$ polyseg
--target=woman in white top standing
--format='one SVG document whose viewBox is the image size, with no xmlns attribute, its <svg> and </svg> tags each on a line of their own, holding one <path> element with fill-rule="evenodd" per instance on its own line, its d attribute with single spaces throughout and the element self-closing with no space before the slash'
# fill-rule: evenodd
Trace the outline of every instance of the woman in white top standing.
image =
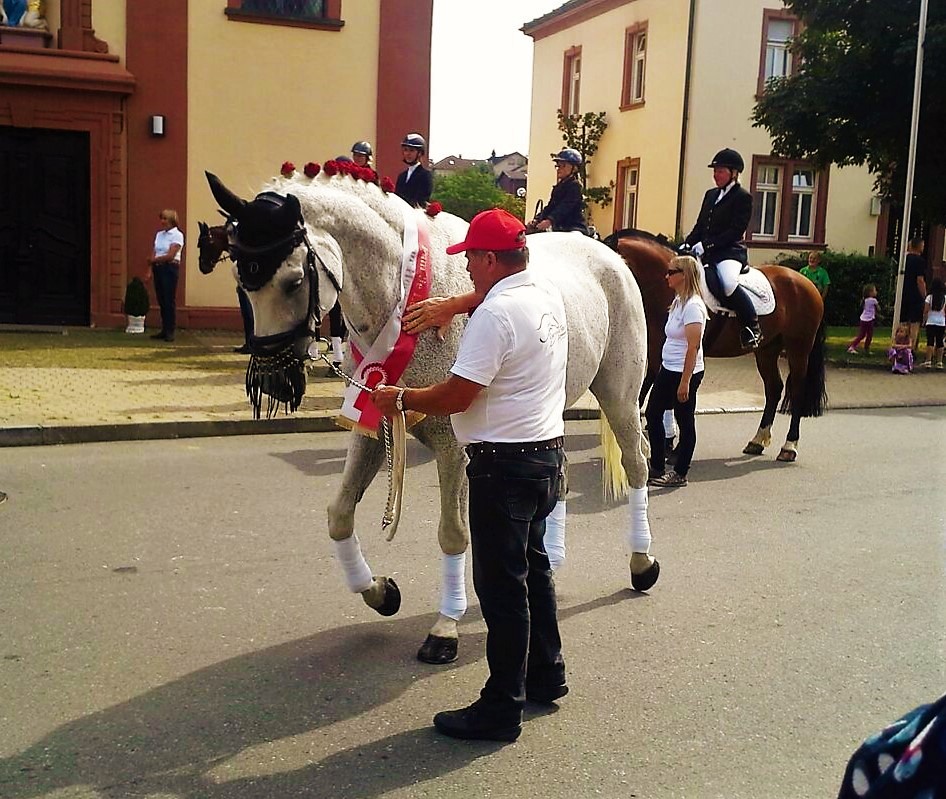
<svg viewBox="0 0 946 799">
<path fill-rule="evenodd" d="M 646 413 L 651 452 L 649 485 L 661 487 L 685 486 L 696 442 L 695 414 L 697 393 L 704 371 L 702 340 L 708 313 L 700 292 L 700 266 L 692 256 L 679 256 L 671 259 L 665 278 L 676 295 L 670 307 L 665 330 L 666 337 L 662 352 L 662 363 L 651 391 Z M 674 469 L 665 473 L 666 462 L 663 413 L 672 408 L 679 428 L 679 441 Z"/>
<path fill-rule="evenodd" d="M 159 214 L 160 228 L 155 237 L 153 253 L 150 260 L 155 291 L 159 306 L 162 323 L 162 328 L 160 332 L 150 338 L 174 342 L 176 325 L 176 294 L 184 237 L 178 226 L 178 217 L 176 211 L 166 208 Z"/>
</svg>

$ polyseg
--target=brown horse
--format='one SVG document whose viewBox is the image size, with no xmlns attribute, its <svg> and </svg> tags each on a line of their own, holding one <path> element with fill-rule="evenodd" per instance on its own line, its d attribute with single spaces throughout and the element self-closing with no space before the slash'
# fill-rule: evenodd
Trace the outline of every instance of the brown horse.
<svg viewBox="0 0 946 799">
<path fill-rule="evenodd" d="M 826 406 L 823 300 L 812 282 L 792 269 L 779 266 L 761 266 L 759 270 L 769 279 L 776 301 L 775 311 L 759 318 L 763 341 L 755 355 L 757 368 L 764 384 L 765 404 L 758 432 L 742 452 L 758 456 L 771 441 L 771 429 L 777 409 L 792 416 L 787 438 L 777 457 L 778 461 L 791 462 L 796 459 L 801 417 L 821 416 Z M 667 311 L 674 296 L 665 279 L 668 263 L 675 253 L 665 238 L 630 229 L 617 232 L 604 241 L 623 256 L 639 284 L 643 299 L 648 330 L 648 366 L 645 393 L 653 380 L 660 365 Z M 735 357 L 743 354 L 736 320 L 731 316 L 713 315 L 708 323 L 704 337 L 704 354 L 710 357 Z M 783 394 L 783 384 L 778 362 L 783 350 L 787 357 L 789 370 L 781 408 L 777 405 Z"/>
<path fill-rule="evenodd" d="M 218 263 L 229 250 L 228 230 L 226 225 L 209 226 L 204 222 L 198 222 L 200 235 L 198 239 L 199 269 L 202 274 L 210 274 Z"/>
</svg>

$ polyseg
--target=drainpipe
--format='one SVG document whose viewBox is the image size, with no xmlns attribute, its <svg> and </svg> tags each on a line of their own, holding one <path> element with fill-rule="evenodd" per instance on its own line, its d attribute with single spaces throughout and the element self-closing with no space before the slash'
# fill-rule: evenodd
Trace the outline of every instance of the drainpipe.
<svg viewBox="0 0 946 799">
<path fill-rule="evenodd" d="M 695 21 L 696 0 L 690 0 L 690 5 L 688 25 L 684 91 L 679 165 L 678 170 L 677 201 L 675 217 L 675 228 L 674 235 L 682 232 L 682 216 L 684 168 L 687 145 L 688 123 L 693 43 L 693 33 Z"/>
</svg>

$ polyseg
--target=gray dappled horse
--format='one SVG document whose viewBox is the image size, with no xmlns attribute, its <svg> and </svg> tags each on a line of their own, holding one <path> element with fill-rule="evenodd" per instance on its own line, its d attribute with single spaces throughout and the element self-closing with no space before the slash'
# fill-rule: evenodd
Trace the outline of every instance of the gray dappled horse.
<svg viewBox="0 0 946 799">
<path fill-rule="evenodd" d="M 338 298 L 353 340 L 364 353 L 402 300 L 401 269 L 405 229 L 425 225 L 430 238 L 430 296 L 458 295 L 472 289 L 463 255 L 447 256 L 444 248 L 465 238 L 467 222 L 444 212 L 431 217 L 371 182 L 342 174 L 327 176 L 324 171 L 316 177 L 275 178 L 253 201 L 242 200 L 208 172 L 212 193 L 228 218 L 229 248 L 237 278 L 252 303 L 254 323 L 246 388 L 258 412 L 263 395 L 269 395 L 269 411 L 281 404 L 294 411 L 301 401 L 305 383 L 304 363 L 323 314 Z M 568 406 L 591 389 L 611 425 L 629 483 L 629 519 L 624 539 L 630 552 L 631 586 L 644 591 L 656 582 L 660 566 L 649 553 L 651 539 L 647 515 L 647 465 L 637 398 L 645 371 L 646 333 L 640 291 L 621 257 L 603 245 L 576 234 L 545 233 L 529 238 L 530 268 L 560 288 L 567 313 L 569 348 L 566 390 Z M 456 440 L 448 417 L 426 416 L 411 429 L 412 434 L 435 454 L 439 474 L 441 506 L 438 534 L 444 566 L 440 614 L 417 656 L 425 662 L 444 663 L 457 659 L 457 622 L 467 607 L 463 580 L 463 555 L 468 547 L 466 456 Z M 349 589 L 384 616 L 397 612 L 401 601 L 397 585 L 388 577 L 371 575 L 354 531 L 354 509 L 383 462 L 385 448 L 377 438 L 351 433 L 340 490 L 328 507 L 329 534 Z M 421 387 L 445 380 L 455 359 L 463 325 L 452 324 L 442 341 L 433 329 L 418 335 L 415 351 L 400 381 L 407 387 Z M 447 580 L 448 563 L 460 568 L 459 583 Z M 342 368 L 352 372 L 351 354 Z"/>
</svg>

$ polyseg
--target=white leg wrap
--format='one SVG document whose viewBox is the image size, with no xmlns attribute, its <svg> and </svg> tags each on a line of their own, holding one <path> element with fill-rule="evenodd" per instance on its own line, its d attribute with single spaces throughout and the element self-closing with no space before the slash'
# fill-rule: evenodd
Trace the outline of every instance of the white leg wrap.
<svg viewBox="0 0 946 799">
<path fill-rule="evenodd" d="M 672 438 L 676 437 L 677 433 L 673 411 L 672 409 L 669 409 L 664 412 L 663 421 L 663 425 L 665 433 L 665 438 Z"/>
<path fill-rule="evenodd" d="M 440 611 L 442 615 L 455 620 L 460 620 L 467 608 L 467 602 L 465 580 L 465 552 L 455 555 L 442 555 L 442 591 Z"/>
<path fill-rule="evenodd" d="M 648 553 L 652 539 L 647 515 L 648 493 L 646 486 L 642 488 L 630 488 L 628 500 L 629 514 L 629 525 L 626 537 L 626 544 L 631 553 Z"/>
<path fill-rule="evenodd" d="M 331 338 L 332 354 L 333 352 L 332 360 L 340 362 L 343 360 L 343 354 L 342 341 L 341 337 L 333 336 Z"/>
<path fill-rule="evenodd" d="M 336 558 L 341 566 L 346 584 L 350 591 L 354 593 L 360 593 L 371 587 L 373 580 L 371 571 L 362 554 L 357 536 L 354 532 L 350 537 L 339 541 L 334 541 Z"/>
<path fill-rule="evenodd" d="M 565 536 L 566 500 L 559 500 L 550 514 L 546 519 L 546 530 L 543 541 L 549 560 L 551 569 L 554 573 L 564 564 L 566 556 Z"/>
</svg>

